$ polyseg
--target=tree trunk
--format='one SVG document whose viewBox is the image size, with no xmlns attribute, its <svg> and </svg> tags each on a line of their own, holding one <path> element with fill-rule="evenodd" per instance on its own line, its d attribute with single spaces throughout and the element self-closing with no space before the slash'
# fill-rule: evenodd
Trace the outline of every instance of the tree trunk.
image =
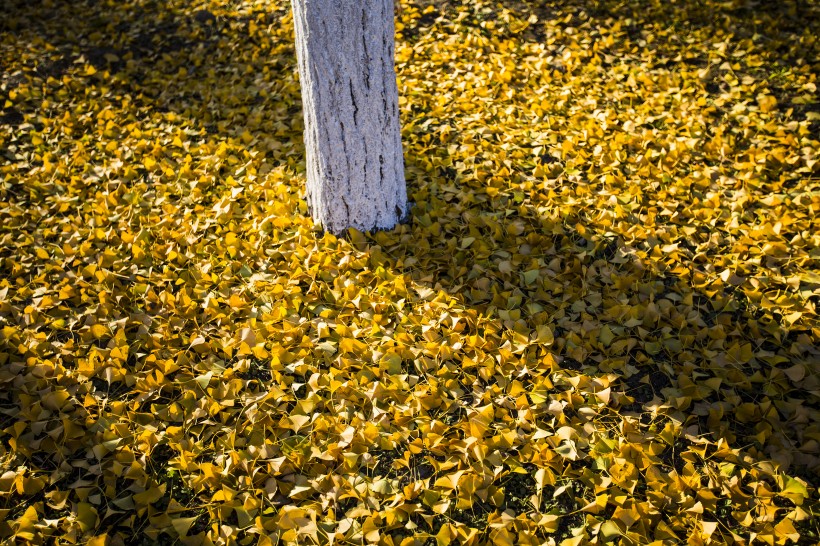
<svg viewBox="0 0 820 546">
<path fill-rule="evenodd" d="M 292 0 L 298 61 L 304 110 L 307 171 L 307 202 L 314 220 L 333 233 L 340 233 L 350 226 L 363 231 L 393 228 L 407 212 L 407 201 L 398 107 L 398 93 L 394 65 L 394 39 L 393 0 Z"/>
</svg>

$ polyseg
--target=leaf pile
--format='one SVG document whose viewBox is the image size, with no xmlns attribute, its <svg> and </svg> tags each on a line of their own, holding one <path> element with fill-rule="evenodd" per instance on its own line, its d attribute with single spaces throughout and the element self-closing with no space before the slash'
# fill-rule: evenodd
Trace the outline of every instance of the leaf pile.
<svg viewBox="0 0 820 546">
<path fill-rule="evenodd" d="M 818 535 L 820 451 L 820 220 L 817 5 L 810 2 L 694 1 L 404 1 L 397 25 L 397 62 L 412 219 L 393 231 L 336 238 L 315 228 L 305 212 L 301 105 L 287 1 L 4 0 L 0 33 L 0 538 L 11 544 L 432 544 L 816 544 Z"/>
</svg>

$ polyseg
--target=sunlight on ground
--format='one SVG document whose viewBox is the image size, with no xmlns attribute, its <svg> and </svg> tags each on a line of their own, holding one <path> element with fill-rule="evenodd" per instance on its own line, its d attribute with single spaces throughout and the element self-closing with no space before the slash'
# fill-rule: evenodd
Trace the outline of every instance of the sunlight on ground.
<svg viewBox="0 0 820 546">
<path fill-rule="evenodd" d="M 0 30 L 0 538 L 11 543 L 111 544 L 272 544 L 280 543 L 477 544 L 817 543 L 820 364 L 820 221 L 817 7 L 808 2 L 581 2 L 423 1 L 402 6 L 396 48 L 411 220 L 393 231 L 338 238 L 320 233 L 305 214 L 301 107 L 288 2 L 279 1 L 5 1 Z"/>
</svg>

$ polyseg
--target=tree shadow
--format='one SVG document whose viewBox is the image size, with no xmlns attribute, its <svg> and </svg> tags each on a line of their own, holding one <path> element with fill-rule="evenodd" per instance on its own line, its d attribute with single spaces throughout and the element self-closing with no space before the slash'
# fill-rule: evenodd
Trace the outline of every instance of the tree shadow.
<svg viewBox="0 0 820 546">
<path fill-rule="evenodd" d="M 430 298 L 443 291 L 472 315 L 495 325 L 489 330 L 499 346 L 537 340 L 539 326 L 550 326 L 554 339 L 548 350 L 557 357 L 553 372 L 594 377 L 618 376 L 612 388 L 625 396 L 610 409 L 644 420 L 663 405 L 667 416 L 681 423 L 686 437 L 722 441 L 756 460 L 775 460 L 782 470 L 817 484 L 820 468 L 809 415 L 817 410 L 817 397 L 807 389 L 806 376 L 816 375 L 820 354 L 810 327 L 788 326 L 780 314 L 752 304 L 735 278 L 730 283 L 705 283 L 697 279 L 702 266 L 682 259 L 685 273 L 647 257 L 652 245 L 626 244 L 623 239 L 590 223 L 582 209 L 569 209 L 560 217 L 546 217 L 535 207 L 535 196 L 501 196 L 481 202 L 482 184 L 458 177 L 453 170 L 409 163 L 410 191 L 416 202 L 410 226 L 399 226 L 397 238 L 373 234 L 365 246 L 375 265 L 400 273 Z M 541 355 L 534 345 L 514 357 L 534 368 Z M 491 381 L 511 381 L 511 377 L 495 377 Z"/>
<path fill-rule="evenodd" d="M 421 330 L 407 326 L 403 334 L 413 331 L 424 356 L 404 365 L 405 374 L 433 378 L 430 396 L 443 402 L 419 415 L 434 422 L 457 423 L 491 400 L 496 410 L 514 419 L 511 400 L 527 392 L 535 423 L 550 430 L 567 425 L 605 435 L 618 428 L 636 445 L 660 442 L 652 470 L 678 477 L 694 470 L 710 474 L 709 468 L 765 469 L 766 480 L 774 483 L 782 472 L 816 485 L 820 469 L 812 417 L 818 410 L 818 398 L 813 392 L 820 354 L 811 328 L 788 326 L 779 315 L 751 304 L 739 285 L 698 282 L 698 264 L 684 262 L 686 273 L 645 257 L 652 249 L 638 244 L 632 245 L 590 223 L 581 209 L 568 209 L 560 216 L 545 216 L 532 196 L 502 195 L 488 198 L 482 184 L 446 168 L 435 168 L 410 160 L 407 169 L 414 206 L 411 222 L 389 234 L 355 235 L 350 239 L 369 259 L 370 269 L 394 272 L 428 320 Z M 518 499 L 535 493 L 535 481 L 510 472 L 505 483 L 505 507 L 518 512 Z M 745 534 L 727 497 L 708 513 L 727 528 Z M 562 513 L 573 513 L 589 501 L 592 484 L 579 477 L 575 499 L 587 499 L 561 508 Z M 577 472 L 602 465 L 593 451 L 567 464 Z M 504 453 L 528 453 L 524 446 L 507 448 Z M 606 392 L 605 405 L 595 398 L 598 391 Z M 644 489 L 639 485 L 634 498 L 642 500 Z M 478 513 L 487 508 L 476 502 Z"/>
</svg>

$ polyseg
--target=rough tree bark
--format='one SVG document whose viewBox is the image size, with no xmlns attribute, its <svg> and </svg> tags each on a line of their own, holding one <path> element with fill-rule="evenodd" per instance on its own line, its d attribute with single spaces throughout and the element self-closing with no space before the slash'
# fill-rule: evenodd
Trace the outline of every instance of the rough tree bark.
<svg viewBox="0 0 820 546">
<path fill-rule="evenodd" d="M 394 65 L 394 39 L 393 0 L 292 0 L 298 61 L 304 110 L 307 169 L 307 200 L 312 217 L 328 231 L 338 233 L 351 226 L 362 231 L 393 228 L 407 212 L 407 201 L 398 107 L 398 93 Z"/>
</svg>

